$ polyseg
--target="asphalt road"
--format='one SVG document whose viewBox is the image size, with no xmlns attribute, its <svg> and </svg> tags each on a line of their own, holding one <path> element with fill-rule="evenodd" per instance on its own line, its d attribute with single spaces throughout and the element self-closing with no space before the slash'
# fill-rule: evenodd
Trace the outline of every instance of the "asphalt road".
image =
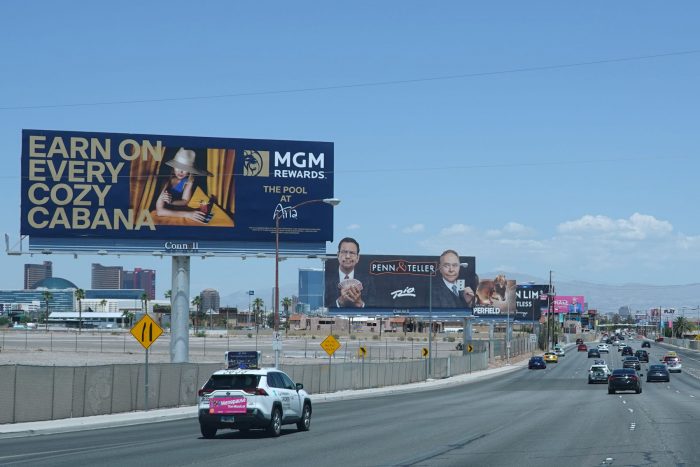
<svg viewBox="0 0 700 467">
<path fill-rule="evenodd" d="M 220 431 L 215 440 L 201 439 L 196 419 L 126 427 L 20 438 L 0 439 L 0 465 L 60 466 L 93 465 L 118 466 L 129 465 L 208 466 L 237 465 L 342 466 L 551 466 L 649 465 L 670 466 L 697 465 L 700 454 L 696 433 L 700 432 L 700 387 L 698 358 L 694 352 L 678 351 L 683 359 L 684 373 L 671 375 L 671 383 L 643 383 L 643 393 L 607 394 L 607 385 L 587 385 L 587 370 L 592 361 L 582 352 L 569 351 L 559 364 L 550 364 L 546 370 L 519 370 L 494 378 L 432 391 L 315 404 L 310 433 L 299 433 L 291 426 L 285 428 L 281 437 L 273 440 L 256 431 L 245 435 L 232 431 Z M 620 355 L 614 350 L 604 358 L 615 368 L 620 366 Z M 651 360 L 658 360 L 667 349 L 652 343 Z M 641 342 L 633 341 L 633 348 L 639 348 Z"/>
</svg>

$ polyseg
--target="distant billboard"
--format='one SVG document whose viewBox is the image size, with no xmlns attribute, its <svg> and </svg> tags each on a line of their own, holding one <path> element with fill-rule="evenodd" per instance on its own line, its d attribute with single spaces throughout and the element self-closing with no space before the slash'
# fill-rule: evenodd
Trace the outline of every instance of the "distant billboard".
<svg viewBox="0 0 700 467">
<path fill-rule="evenodd" d="M 516 298 L 516 280 L 507 279 L 505 275 L 498 275 L 492 279 L 480 279 L 476 293 L 476 303 L 473 309 L 473 315 L 479 317 L 505 318 L 515 319 L 517 315 Z"/>
<path fill-rule="evenodd" d="M 332 240 L 333 228 L 332 208 L 317 201 L 333 197 L 333 144 L 326 142 L 268 140 L 36 130 L 22 130 L 22 162 L 21 234 L 51 240 L 73 239 L 76 248 L 95 239 L 110 239 L 129 242 L 139 241 L 170 240 L 175 246 L 180 241 L 189 245 L 197 241 L 275 242 L 275 215 L 280 217 L 280 239 L 284 242 L 323 242 Z M 296 206 L 303 203 L 307 205 L 297 210 Z"/>
<path fill-rule="evenodd" d="M 583 313 L 584 309 L 584 302 L 585 304 L 584 296 L 555 296 L 553 302 L 553 313 Z"/>
<path fill-rule="evenodd" d="M 516 288 L 516 320 L 539 321 L 543 312 L 546 313 L 548 306 L 548 298 L 549 286 L 540 284 L 518 284 Z"/>
<path fill-rule="evenodd" d="M 342 242 L 337 257 L 326 261 L 324 277 L 325 287 L 324 304 L 327 308 L 357 313 L 379 309 L 411 312 L 417 309 L 426 310 L 469 310 L 473 304 L 478 281 L 475 271 L 475 258 L 470 256 L 458 256 L 448 253 L 441 262 L 441 256 L 387 255 L 370 255 L 358 254 L 358 245 L 350 241 Z"/>
</svg>

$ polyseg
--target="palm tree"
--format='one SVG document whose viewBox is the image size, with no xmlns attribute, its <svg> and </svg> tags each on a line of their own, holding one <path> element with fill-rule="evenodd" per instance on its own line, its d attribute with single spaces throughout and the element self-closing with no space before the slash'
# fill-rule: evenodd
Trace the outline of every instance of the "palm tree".
<svg viewBox="0 0 700 467">
<path fill-rule="evenodd" d="M 75 297 L 78 303 L 79 311 L 79 333 L 81 333 L 82 327 L 82 301 L 85 297 L 85 292 L 83 289 L 79 288 L 75 290 Z"/>
<path fill-rule="evenodd" d="M 145 292 L 141 294 L 140 298 L 142 306 L 142 310 L 146 315 L 148 312 L 148 303 L 149 299 L 147 293 L 145 293 Z"/>
<path fill-rule="evenodd" d="M 170 289 L 164 292 L 164 298 L 169 299 L 172 301 L 172 290 Z"/>
<path fill-rule="evenodd" d="M 196 307 L 195 315 L 194 320 L 194 327 L 195 335 L 198 331 L 198 321 L 200 313 L 201 303 L 201 297 L 202 296 L 198 295 L 192 299 L 192 305 Z"/>
<path fill-rule="evenodd" d="M 133 319 L 134 315 L 134 313 L 133 312 L 128 310 L 124 310 L 122 315 L 122 319 L 123 318 L 127 321 L 129 328 L 131 327 L 131 323 Z"/>
<path fill-rule="evenodd" d="M 101 307 L 102 307 L 102 311 L 104 312 L 107 304 L 107 300 L 106 299 L 102 299 L 100 303 Z"/>
<path fill-rule="evenodd" d="M 281 302 L 282 305 L 284 310 L 285 316 L 285 336 L 287 336 L 289 327 L 289 310 L 293 303 L 291 298 L 287 297 L 284 297 Z"/>
<path fill-rule="evenodd" d="M 52 293 L 47 290 L 42 293 L 42 297 L 45 303 L 45 327 L 48 332 L 49 305 L 50 300 L 53 298 Z"/>
<path fill-rule="evenodd" d="M 673 324 L 673 332 L 676 337 L 682 339 L 685 334 L 691 330 L 691 325 L 689 321 L 684 317 L 679 317 Z"/>
<path fill-rule="evenodd" d="M 255 298 L 253 301 L 254 315 L 255 319 L 255 323 L 256 329 L 258 328 L 260 321 L 261 323 L 261 318 L 260 314 L 262 309 L 264 305 L 264 302 L 262 298 Z"/>
</svg>

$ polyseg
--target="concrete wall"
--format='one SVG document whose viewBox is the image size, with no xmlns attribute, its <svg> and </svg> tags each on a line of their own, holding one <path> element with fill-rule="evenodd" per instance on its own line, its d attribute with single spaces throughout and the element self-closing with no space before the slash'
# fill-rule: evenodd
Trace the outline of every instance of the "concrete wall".
<svg viewBox="0 0 700 467">
<path fill-rule="evenodd" d="M 145 410 L 145 364 L 113 364 L 109 365 L 72 367 L 16 365 L 0 365 L 0 424 L 26 422 Z M 415 360 L 406 359 L 401 361 L 373 362 L 358 361 L 341 363 L 285 364 L 280 367 L 296 382 L 301 382 L 309 393 L 323 393 L 381 387 L 424 381 L 428 376 L 427 359 Z M 196 393 L 214 371 L 221 369 L 221 364 L 160 363 L 148 365 L 148 408 L 152 409 L 192 405 L 196 404 Z M 432 358 L 432 378 L 443 378 L 487 369 L 491 359 L 505 360 L 504 348 L 495 350 L 492 342 L 474 342 L 474 351 L 466 355 Z M 531 345 L 524 339 L 514 339 L 511 346 L 511 356 L 531 351 Z"/>
</svg>

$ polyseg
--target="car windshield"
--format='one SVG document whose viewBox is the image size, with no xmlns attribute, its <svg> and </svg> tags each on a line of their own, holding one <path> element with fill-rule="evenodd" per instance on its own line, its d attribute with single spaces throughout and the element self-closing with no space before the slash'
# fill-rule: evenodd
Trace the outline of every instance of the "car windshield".
<svg viewBox="0 0 700 467">
<path fill-rule="evenodd" d="M 665 366 L 661 365 L 652 365 L 649 367 L 649 371 L 663 371 L 666 369 Z"/>
</svg>

